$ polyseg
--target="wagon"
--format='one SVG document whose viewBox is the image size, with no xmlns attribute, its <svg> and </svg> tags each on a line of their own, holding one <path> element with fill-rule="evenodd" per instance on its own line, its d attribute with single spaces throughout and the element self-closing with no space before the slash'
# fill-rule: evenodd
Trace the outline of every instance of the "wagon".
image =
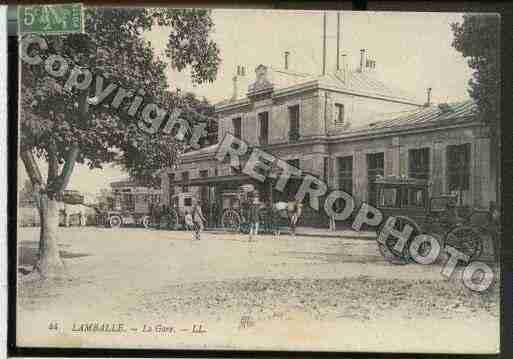
<svg viewBox="0 0 513 359">
<path fill-rule="evenodd" d="M 184 229 L 185 215 L 188 212 L 192 210 L 192 204 L 193 194 L 188 192 L 184 192 L 171 196 L 170 202 L 171 204 L 169 208 L 165 206 L 161 206 L 152 217 L 152 227 L 156 227 L 156 228 L 173 230 Z"/>
<path fill-rule="evenodd" d="M 112 183 L 113 191 L 105 194 L 105 202 L 98 207 L 97 224 L 111 228 L 117 228 L 123 226 L 139 226 L 149 228 L 151 222 L 150 213 L 150 208 L 160 202 L 160 195 L 158 190 L 150 189 L 142 186 L 138 186 L 135 182 L 127 181 Z"/>
<path fill-rule="evenodd" d="M 397 241 L 393 236 L 389 236 L 384 244 L 378 243 L 380 253 L 390 262 L 398 264 L 405 264 L 412 261 L 409 250 L 411 242 L 416 235 L 424 233 L 429 234 L 438 240 L 441 247 L 445 249 L 450 246 L 458 250 L 468 256 L 469 260 L 475 260 L 481 256 L 483 249 L 483 237 L 490 234 L 488 229 L 490 225 L 490 211 L 475 209 L 457 205 L 457 195 L 447 194 L 429 198 L 429 182 L 423 179 L 388 177 L 382 177 L 375 180 L 377 199 L 376 207 L 381 211 L 384 219 L 378 229 L 378 234 L 390 216 L 395 218 L 394 229 L 402 231 L 407 223 L 413 230 L 409 238 L 410 243 L 406 243 L 401 253 L 394 248 Z M 429 246 L 419 249 L 420 255 L 429 250 Z M 495 255 L 496 249 L 492 248 Z M 496 242 L 492 239 L 493 245 Z"/>
<path fill-rule="evenodd" d="M 234 232 L 242 231 L 243 232 L 249 232 L 248 213 L 250 202 L 248 196 L 252 189 L 242 185 L 238 190 L 231 190 L 225 191 L 221 194 L 223 211 L 221 217 L 221 225 L 223 229 Z"/>
<path fill-rule="evenodd" d="M 110 210 L 101 213 L 98 215 L 97 224 L 105 226 L 111 228 L 118 228 L 122 226 L 141 226 L 149 229 L 150 221 L 150 216 L 146 214 L 135 213 L 126 211 L 116 210 Z"/>
<path fill-rule="evenodd" d="M 243 185 L 236 191 L 226 191 L 221 194 L 222 200 L 223 210 L 221 218 L 221 225 L 225 230 L 233 232 L 241 232 L 246 234 L 250 232 L 249 212 L 252 200 L 252 196 L 258 193 L 253 185 Z M 262 203 L 259 212 L 259 233 L 275 233 L 279 219 L 276 212 L 270 204 Z"/>
</svg>

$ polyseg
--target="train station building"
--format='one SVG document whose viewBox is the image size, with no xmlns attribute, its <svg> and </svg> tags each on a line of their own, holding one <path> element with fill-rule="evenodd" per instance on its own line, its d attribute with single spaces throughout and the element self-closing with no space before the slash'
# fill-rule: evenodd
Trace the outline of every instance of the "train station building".
<svg viewBox="0 0 513 359">
<path fill-rule="evenodd" d="M 477 114 L 475 105 L 470 101 L 457 103 L 431 104 L 429 89 L 425 101 L 421 103 L 379 81 L 375 75 L 375 62 L 368 60 L 362 50 L 359 68 L 353 69 L 344 66 L 335 72 L 322 75 L 312 75 L 289 70 L 286 59 L 284 68 L 276 68 L 260 65 L 255 69 L 255 76 L 247 86 L 242 86 L 247 79 L 246 68 L 239 67 L 233 79 L 232 93 L 227 93 L 227 99 L 215 105 L 215 112 L 218 119 L 218 138 L 221 142 L 226 132 L 299 168 L 305 174 L 310 174 L 324 180 L 330 189 L 341 189 L 353 195 L 357 203 L 375 201 L 374 180 L 380 176 L 408 177 L 428 180 L 430 196 L 458 192 L 461 204 L 486 209 L 496 197 L 496 179 L 490 163 L 491 147 L 489 129 Z M 176 168 L 161 171 L 162 201 L 173 206 L 173 198 L 184 192 L 198 197 L 207 208 L 215 206 L 218 211 L 239 206 L 237 195 L 242 185 L 253 184 L 265 201 L 285 200 L 296 190 L 301 178 L 292 179 L 284 194 L 272 191 L 272 183 L 259 183 L 227 163 L 221 163 L 216 158 L 218 143 L 183 154 Z M 318 215 L 307 210 L 304 217 L 305 224 L 323 224 Z"/>
</svg>

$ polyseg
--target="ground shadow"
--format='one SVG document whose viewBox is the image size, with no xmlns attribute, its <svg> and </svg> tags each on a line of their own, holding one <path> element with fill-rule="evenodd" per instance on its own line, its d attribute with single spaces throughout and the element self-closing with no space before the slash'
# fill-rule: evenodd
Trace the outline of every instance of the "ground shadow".
<svg viewBox="0 0 513 359">
<path fill-rule="evenodd" d="M 34 241 L 28 241 L 21 243 L 18 247 L 19 254 L 18 257 L 18 269 L 20 273 L 25 274 L 31 273 L 28 268 L 32 267 L 36 264 L 38 257 L 38 242 Z M 61 258 L 66 259 L 70 259 L 84 257 L 89 256 L 92 254 L 84 253 L 79 253 L 60 250 L 60 254 Z"/>
</svg>

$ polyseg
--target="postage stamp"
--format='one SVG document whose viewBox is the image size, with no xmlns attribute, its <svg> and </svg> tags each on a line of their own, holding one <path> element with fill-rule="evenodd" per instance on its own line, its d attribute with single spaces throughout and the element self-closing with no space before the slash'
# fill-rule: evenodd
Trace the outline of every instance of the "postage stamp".
<svg viewBox="0 0 513 359">
<path fill-rule="evenodd" d="M 60 4 L 44 5 L 18 6 L 18 32 L 20 35 L 29 33 L 40 34 L 55 34 L 78 33 L 82 33 L 84 29 L 83 9 L 82 4 L 75 3 L 73 4 Z"/>
</svg>

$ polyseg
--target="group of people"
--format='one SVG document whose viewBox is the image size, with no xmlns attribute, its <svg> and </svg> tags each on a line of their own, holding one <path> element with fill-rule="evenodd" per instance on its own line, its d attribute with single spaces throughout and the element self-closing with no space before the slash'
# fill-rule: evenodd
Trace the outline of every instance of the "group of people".
<svg viewBox="0 0 513 359">
<path fill-rule="evenodd" d="M 302 204 L 296 200 L 286 202 L 278 202 L 271 205 L 271 211 L 273 218 L 275 214 L 286 215 L 290 232 L 295 240 L 296 232 L 296 227 L 302 213 Z M 192 240 L 201 240 L 201 233 L 204 229 L 205 225 L 207 221 L 204 215 L 198 200 L 193 197 L 191 209 L 185 215 L 185 224 L 188 230 L 193 231 Z M 249 241 L 251 241 L 259 234 L 259 227 L 262 220 L 262 211 L 265 207 L 264 203 L 260 201 L 259 195 L 254 193 L 249 197 L 250 201 L 247 212 L 249 224 Z M 279 227 L 274 227 L 274 239 L 279 238 L 280 232 Z"/>
</svg>

